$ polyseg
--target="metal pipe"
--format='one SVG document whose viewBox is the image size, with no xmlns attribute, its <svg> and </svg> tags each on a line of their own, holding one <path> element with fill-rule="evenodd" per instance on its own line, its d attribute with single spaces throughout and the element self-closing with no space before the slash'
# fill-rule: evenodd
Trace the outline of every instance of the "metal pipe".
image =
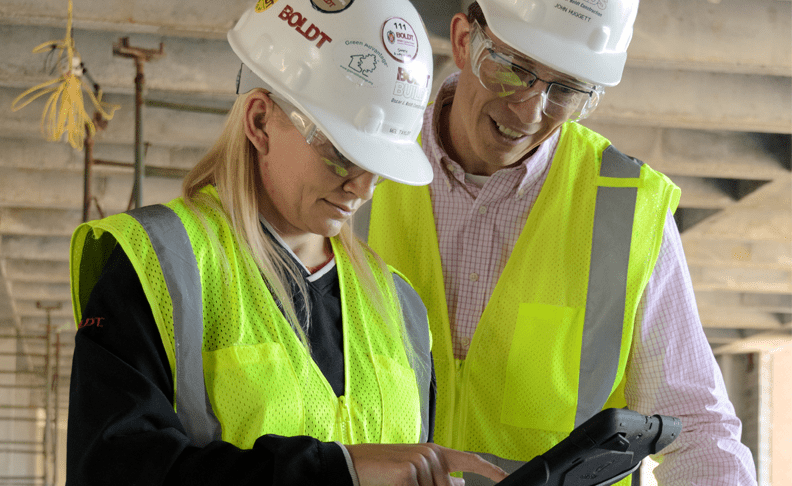
<svg viewBox="0 0 792 486">
<path fill-rule="evenodd" d="M 149 177 L 149 176 L 173 178 L 181 179 L 188 174 L 189 170 L 187 169 L 173 168 L 168 167 L 152 166 L 144 166 L 144 176 Z M 114 167 L 134 169 L 135 165 L 134 163 L 111 161 L 98 159 L 94 160 L 94 165 L 100 165 Z"/>
<path fill-rule="evenodd" d="M 135 203 L 136 208 L 142 207 L 143 203 L 144 154 L 143 151 L 143 125 L 142 121 L 143 105 L 143 91 L 145 84 L 144 64 L 140 57 L 135 57 L 137 74 L 135 80 L 135 85 L 136 89 L 135 96 L 135 181 L 134 185 Z"/>
<path fill-rule="evenodd" d="M 11 374 L 15 375 L 20 374 L 27 374 L 39 375 L 43 374 L 37 371 L 21 370 L 0 370 L 0 374 Z"/>
<path fill-rule="evenodd" d="M 0 421 L 13 421 L 34 422 L 38 421 L 38 418 L 32 417 L 6 417 L 0 416 Z"/>
<path fill-rule="evenodd" d="M 154 107 L 182 111 L 223 115 L 223 116 L 228 114 L 230 110 L 226 108 L 220 108 L 203 106 L 180 103 L 175 103 L 158 100 L 145 100 L 145 106 Z"/>
<path fill-rule="evenodd" d="M 11 339 L 15 340 L 20 339 L 46 339 L 46 335 L 30 335 L 32 334 L 24 335 L 20 334 L 16 335 L 8 335 L 0 334 L 0 339 Z"/>
<path fill-rule="evenodd" d="M 58 391 L 59 375 L 58 370 L 60 354 L 60 348 L 61 344 L 60 337 L 60 332 L 56 333 L 55 357 L 55 369 L 53 377 L 53 391 L 55 399 L 53 432 L 53 484 L 58 485 L 57 477 L 58 469 L 58 420 L 59 416 L 58 411 Z"/>
<path fill-rule="evenodd" d="M 135 181 L 131 198 L 136 207 L 142 207 L 143 203 L 144 150 L 143 143 L 143 131 L 142 112 L 144 103 L 143 94 L 145 84 L 144 63 L 164 56 L 164 44 L 160 43 L 158 50 L 145 49 L 129 46 L 129 37 L 119 39 L 119 43 L 113 45 L 113 55 L 135 59 L 136 66 L 135 89 Z"/>
<path fill-rule="evenodd" d="M 92 174 L 93 156 L 94 140 L 90 130 L 86 126 L 86 137 L 84 145 L 85 149 L 84 177 L 83 217 L 82 221 L 87 222 L 90 218 L 90 210 L 92 198 Z"/>
<path fill-rule="evenodd" d="M 52 364 L 50 358 L 52 343 L 52 334 L 51 311 L 60 309 L 63 305 L 59 302 L 54 305 L 45 305 L 40 301 L 36 301 L 36 307 L 45 310 L 46 314 L 46 350 L 45 365 L 47 381 L 45 393 L 45 402 L 44 406 L 45 410 L 43 446 L 44 462 L 43 460 L 45 482 L 49 482 L 49 478 L 53 476 L 52 470 L 54 457 L 50 457 L 50 450 L 52 446 L 52 425 L 51 421 L 52 411 L 52 403 L 50 390 L 52 386 Z"/>
<path fill-rule="evenodd" d="M 0 374 L 20 374 L 39 375 L 43 375 L 43 371 L 37 370 L 0 370 Z M 70 363 L 63 363 L 59 366 L 66 369 L 70 369 Z M 29 356 L 23 353 L 18 355 L 22 357 Z"/>
<path fill-rule="evenodd" d="M 0 356 L 13 356 L 22 357 L 20 356 L 29 357 L 46 357 L 46 355 L 45 354 L 37 353 L 30 353 L 8 352 L 0 352 Z"/>
<path fill-rule="evenodd" d="M 37 407 L 32 407 L 28 405 L 0 405 L 0 409 L 26 410 L 35 410 L 36 408 Z M 68 405 L 66 404 L 63 406 L 58 408 L 64 409 L 68 409 Z"/>
<path fill-rule="evenodd" d="M 50 316 L 50 312 L 47 308 L 47 328 L 46 354 L 45 364 L 47 380 L 47 384 L 45 392 L 45 418 L 43 436 L 44 460 L 43 464 L 45 483 L 50 476 L 50 469 L 49 444 L 51 440 L 50 421 L 50 377 L 51 373 L 50 354 L 51 341 L 50 336 L 51 331 Z"/>
</svg>

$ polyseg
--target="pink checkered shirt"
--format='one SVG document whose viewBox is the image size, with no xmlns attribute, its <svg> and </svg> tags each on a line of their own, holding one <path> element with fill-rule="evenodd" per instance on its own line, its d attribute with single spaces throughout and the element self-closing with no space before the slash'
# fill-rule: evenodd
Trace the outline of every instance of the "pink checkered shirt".
<svg viewBox="0 0 792 486">
<path fill-rule="evenodd" d="M 631 352 L 628 363 L 625 393 L 629 408 L 646 415 L 661 414 L 682 418 L 683 434 L 665 451 L 665 461 L 655 471 L 660 485 L 756 485 L 756 472 L 751 452 L 740 441 L 741 425 L 728 398 L 723 379 L 702 328 L 679 233 L 671 213 L 666 220 L 659 258 L 639 306 Z M 433 165 L 434 179 L 430 187 L 441 255 L 454 351 L 456 358 L 465 358 L 478 322 L 547 176 L 559 139 L 559 130 L 542 144 L 534 154 L 517 167 L 499 170 L 481 185 L 468 180 L 461 166 L 449 158 L 440 143 L 436 128 L 441 107 L 452 102 L 458 78 L 456 74 L 448 78 L 425 115 L 422 136 L 424 150 Z"/>
</svg>

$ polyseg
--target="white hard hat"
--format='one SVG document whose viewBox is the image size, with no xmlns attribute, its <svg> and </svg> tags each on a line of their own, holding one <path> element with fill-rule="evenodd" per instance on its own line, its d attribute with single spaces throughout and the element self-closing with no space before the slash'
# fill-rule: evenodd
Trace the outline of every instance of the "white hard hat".
<svg viewBox="0 0 792 486">
<path fill-rule="evenodd" d="M 420 16 L 408 0 L 260 0 L 256 6 L 245 12 L 235 27 L 228 34 L 228 40 L 233 50 L 243 63 L 265 83 L 258 84 L 279 94 L 304 112 L 344 156 L 368 171 L 395 181 L 412 185 L 428 184 L 433 178 L 431 166 L 416 140 L 421 130 L 423 114 L 430 94 L 433 65 L 430 43 Z"/>
<path fill-rule="evenodd" d="M 639 0 L 477 0 L 492 33 L 513 48 L 549 67 L 583 81 L 602 86 L 615 86 L 620 82 L 627 55 L 626 51 L 633 35 L 633 26 L 637 13 Z"/>
</svg>

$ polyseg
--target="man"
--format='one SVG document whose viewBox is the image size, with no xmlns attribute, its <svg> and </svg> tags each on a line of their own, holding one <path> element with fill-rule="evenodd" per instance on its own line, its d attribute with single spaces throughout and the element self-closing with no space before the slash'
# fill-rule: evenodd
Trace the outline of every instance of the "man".
<svg viewBox="0 0 792 486">
<path fill-rule="evenodd" d="M 723 379 L 701 328 L 679 234 L 672 217 L 679 200 L 679 189 L 663 175 L 616 150 L 605 138 L 573 122 L 591 113 L 607 87 L 619 83 L 638 7 L 638 0 L 527 1 L 480 0 L 451 21 L 453 55 L 460 72 L 448 78 L 424 116 L 422 144 L 436 174 L 431 186 L 411 187 L 385 182 L 374 195 L 368 243 L 411 280 L 429 309 L 438 392 L 435 440 L 441 445 L 481 453 L 509 471 L 553 446 L 601 408 L 626 407 L 642 413 L 681 417 L 683 434 L 667 449 L 656 474 L 661 484 L 755 485 L 755 470 L 749 450 L 740 443 L 741 424 L 726 394 Z"/>
</svg>

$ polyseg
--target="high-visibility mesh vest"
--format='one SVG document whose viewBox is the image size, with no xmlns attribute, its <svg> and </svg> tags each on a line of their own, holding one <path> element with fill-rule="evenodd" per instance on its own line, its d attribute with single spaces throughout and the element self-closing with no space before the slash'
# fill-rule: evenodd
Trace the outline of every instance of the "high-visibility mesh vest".
<svg viewBox="0 0 792 486">
<path fill-rule="evenodd" d="M 153 313 L 174 376 L 174 405 L 178 404 L 183 384 L 176 368 L 178 350 L 174 346 L 174 326 L 191 326 L 191 322 L 178 323 L 181 316 L 175 316 L 173 302 L 200 298 L 203 327 L 202 339 L 198 346 L 206 394 L 223 433 L 221 439 L 247 449 L 264 433 L 287 436 L 308 435 L 323 441 L 339 441 L 346 444 L 369 443 L 413 443 L 419 441 L 421 430 L 421 406 L 415 374 L 406 353 L 401 333 L 386 326 L 367 297 L 340 242 L 332 238 L 341 290 L 345 368 L 345 393 L 338 398 L 278 308 L 249 254 L 241 250 L 224 215 L 202 207 L 201 213 L 207 225 L 178 198 L 167 205 L 182 223 L 193 251 L 200 285 L 197 295 L 172 295 L 163 272 L 172 273 L 168 262 L 161 262 L 146 229 L 132 214 L 120 214 L 81 225 L 73 235 L 71 253 L 72 294 L 76 321 L 80 321 L 84 306 L 113 247 L 118 242 L 134 266 Z M 382 273 L 370 260 L 380 290 L 398 313 L 398 302 L 384 279 L 393 278 Z M 202 191 L 216 199 L 216 192 L 210 185 Z M 166 241 L 171 229 L 165 226 Z M 210 234 L 217 236 L 213 243 Z"/>
<path fill-rule="evenodd" d="M 465 360 L 454 360 L 438 242 L 429 189 L 384 182 L 375 193 L 370 220 L 369 243 L 387 262 L 408 276 L 429 310 L 438 387 L 435 442 L 456 449 L 492 454 L 512 461 L 527 461 L 558 443 L 574 428 L 603 408 L 624 407 L 623 384 L 637 307 L 658 256 L 667 211 L 676 209 L 680 190 L 663 175 L 615 150 L 605 138 L 577 124 L 565 123 L 548 177 L 481 317 Z"/>
</svg>

